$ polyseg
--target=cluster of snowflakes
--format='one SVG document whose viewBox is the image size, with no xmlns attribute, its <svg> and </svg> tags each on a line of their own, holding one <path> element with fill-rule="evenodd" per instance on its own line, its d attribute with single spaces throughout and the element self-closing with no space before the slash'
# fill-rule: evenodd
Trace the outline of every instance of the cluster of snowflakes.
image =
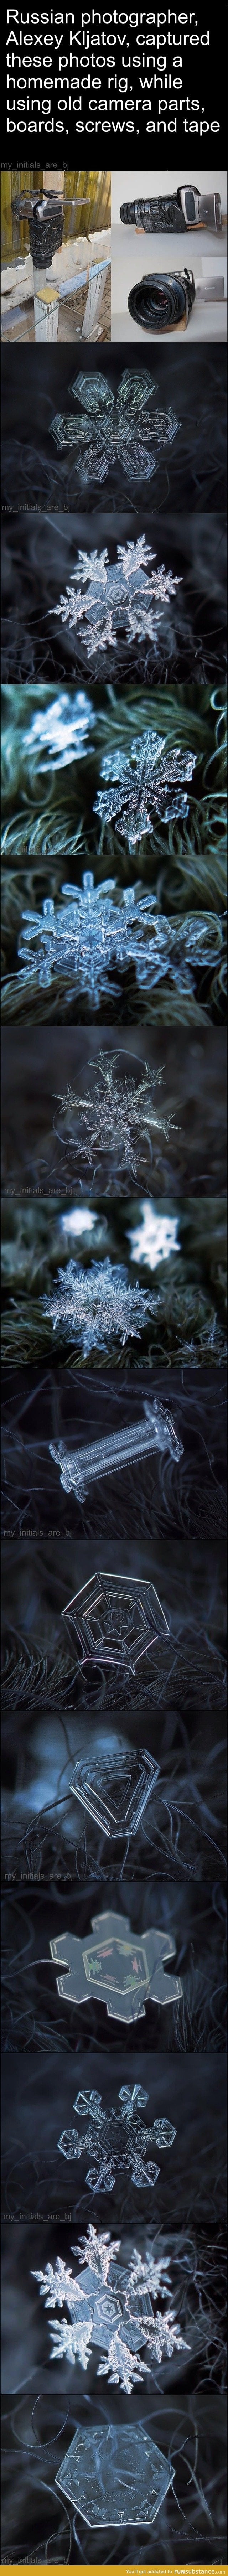
<svg viewBox="0 0 228 2576">
<path fill-rule="evenodd" d="M 80 2278 L 74 2277 L 61 2258 L 57 2258 L 55 2269 L 48 2262 L 45 2271 L 34 2272 L 46 2305 L 49 2310 L 68 2308 L 68 2317 L 52 2326 L 52 2359 L 66 2358 L 73 2365 L 77 2359 L 86 2372 L 94 2346 L 102 2349 L 102 2358 L 98 2367 L 98 2377 L 108 2375 L 111 2385 L 120 2385 L 127 2395 L 163 2357 L 170 2359 L 174 2351 L 187 2348 L 176 2321 L 170 2288 L 170 2258 L 163 2253 L 159 2257 L 149 2250 L 144 2259 L 135 2248 L 128 2264 L 118 2263 L 120 2240 L 111 2240 L 109 2232 L 98 2233 L 91 2221 L 87 2234 L 72 2250 L 77 2256 L 82 2269 Z"/>
</svg>

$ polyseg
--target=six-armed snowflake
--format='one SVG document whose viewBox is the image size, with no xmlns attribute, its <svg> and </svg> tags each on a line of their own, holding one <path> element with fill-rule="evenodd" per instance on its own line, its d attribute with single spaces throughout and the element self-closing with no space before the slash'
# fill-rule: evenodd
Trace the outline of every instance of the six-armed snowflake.
<svg viewBox="0 0 228 2576">
<path fill-rule="evenodd" d="M 131 756 L 127 758 L 120 750 L 105 755 L 102 762 L 102 776 L 107 783 L 106 787 L 98 792 L 95 809 L 104 821 L 115 821 L 120 837 L 127 840 L 129 849 L 134 849 L 144 833 L 152 830 L 154 816 L 158 814 L 164 822 L 179 816 L 185 817 L 188 812 L 188 795 L 183 790 L 183 782 L 190 782 L 196 762 L 196 755 L 188 751 L 182 753 L 179 747 L 168 753 L 163 739 L 148 729 L 147 733 L 132 743 Z"/>
<path fill-rule="evenodd" d="M 140 1338 L 140 1334 L 145 1328 L 148 1316 L 154 1314 L 155 1300 L 138 1285 L 129 1285 L 123 1264 L 112 1264 L 108 1256 L 103 1262 L 93 1262 L 88 1270 L 78 1268 L 72 1259 L 64 1269 L 59 1268 L 57 1288 L 53 1297 L 45 1295 L 42 1302 L 44 1314 L 53 1324 L 54 1331 L 61 1327 L 77 1340 L 85 1360 L 94 1348 L 105 1350 L 108 1340 L 119 1340 L 123 1348 L 129 1339 Z"/>
<path fill-rule="evenodd" d="M 159 450 L 172 444 L 180 423 L 170 407 L 150 411 L 150 401 L 156 389 L 146 370 L 139 373 L 127 369 L 121 379 L 116 401 L 105 376 L 94 372 L 87 376 L 79 374 L 71 388 L 73 399 L 79 403 L 79 413 L 57 414 L 52 423 L 52 434 L 59 449 L 75 448 L 78 478 L 82 485 L 95 480 L 102 484 L 117 461 L 130 482 L 152 480 L 159 456 Z"/>
<path fill-rule="evenodd" d="M 108 2232 L 98 2234 L 91 2221 L 87 2234 L 72 2250 L 77 2255 L 81 2268 L 81 2278 L 74 2277 L 61 2258 L 57 2258 L 55 2269 L 48 2262 L 45 2272 L 35 2272 L 46 2307 L 50 2309 L 67 2309 L 68 2317 L 52 2326 L 52 2359 L 65 2358 L 74 2364 L 77 2359 L 86 2372 L 94 2347 L 100 2347 L 103 2355 L 98 2367 L 98 2376 L 108 2375 L 111 2384 L 120 2385 L 127 2394 L 153 2369 L 153 2363 L 172 2358 L 173 2351 L 187 2348 L 176 2321 L 171 2293 L 169 2257 L 163 2253 L 159 2257 L 150 2249 L 143 2258 L 135 2248 L 128 2263 L 118 2263 L 120 2240 L 111 2240 Z"/>
<path fill-rule="evenodd" d="M 63 2131 L 58 2142 L 59 2150 L 67 2161 L 80 2160 L 82 2156 L 92 2153 L 92 2163 L 86 2174 L 86 2183 L 93 2193 L 102 2189 L 112 2192 L 118 2173 L 128 2172 L 136 2188 L 154 2187 L 159 2176 L 159 2165 L 148 2158 L 148 2148 L 171 2149 L 177 2132 L 165 2117 L 156 2118 L 151 2128 L 142 2117 L 149 2096 L 139 2084 L 135 2084 L 133 2091 L 127 2084 L 120 2088 L 117 2105 L 104 2112 L 101 2096 L 96 2090 L 79 2092 L 73 2106 L 77 2114 L 77 2127 Z"/>
<path fill-rule="evenodd" d="M 79 630 L 90 661 L 111 648 L 115 653 L 119 638 L 123 631 L 129 645 L 137 638 L 141 641 L 147 637 L 153 642 L 156 636 L 158 624 L 169 601 L 174 599 L 182 577 L 165 571 L 164 565 L 156 569 L 153 552 L 143 536 L 124 545 L 117 544 L 117 561 L 109 563 L 107 546 L 99 553 L 95 550 L 89 554 L 80 548 L 73 578 L 50 615 L 60 616 L 63 624 L 69 623 L 70 632 L 75 629 L 78 638 Z"/>
<path fill-rule="evenodd" d="M 136 1081 L 133 1075 L 127 1073 L 122 1077 L 119 1068 L 119 1057 L 115 1055 L 109 1056 L 100 1049 L 97 1064 L 96 1079 L 94 1064 L 92 1094 L 80 1095 L 68 1085 L 66 1093 L 58 1095 L 62 1112 L 69 1116 L 75 1110 L 83 1131 L 79 1147 L 74 1149 L 93 1167 L 94 1157 L 98 1154 L 115 1156 L 118 1162 L 118 1170 L 127 1169 L 137 1178 L 138 1160 L 142 1161 L 142 1149 L 143 1143 L 151 1152 L 151 1136 L 154 1131 L 156 1138 L 161 1134 L 168 1143 L 171 1120 L 165 1116 L 159 1117 L 154 1100 L 154 1084 L 161 1076 L 154 1075 L 146 1061 L 141 1080 Z M 75 1141 L 71 1125 L 70 1130 L 71 1143 Z"/>
</svg>

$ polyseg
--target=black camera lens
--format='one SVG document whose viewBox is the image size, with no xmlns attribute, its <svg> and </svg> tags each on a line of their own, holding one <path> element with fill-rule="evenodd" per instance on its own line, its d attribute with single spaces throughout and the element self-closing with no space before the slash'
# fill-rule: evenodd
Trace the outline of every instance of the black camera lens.
<svg viewBox="0 0 228 2576">
<path fill-rule="evenodd" d="M 128 308 L 131 315 L 138 325 L 151 331 L 162 332 L 173 330 L 187 318 L 189 306 L 185 283 L 181 276 L 172 278 L 148 274 L 132 288 L 128 298 Z"/>
</svg>

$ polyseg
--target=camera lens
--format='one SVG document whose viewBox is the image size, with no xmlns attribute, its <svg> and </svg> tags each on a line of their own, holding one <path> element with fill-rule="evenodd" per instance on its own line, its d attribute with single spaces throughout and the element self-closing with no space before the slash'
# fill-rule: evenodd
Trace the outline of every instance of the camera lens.
<svg viewBox="0 0 228 2576">
<path fill-rule="evenodd" d="M 133 319 L 142 327 L 151 331 L 162 332 L 175 329 L 187 317 L 188 307 L 185 284 L 181 277 L 155 276 L 148 274 L 132 288 L 128 298 L 128 309 Z"/>
</svg>

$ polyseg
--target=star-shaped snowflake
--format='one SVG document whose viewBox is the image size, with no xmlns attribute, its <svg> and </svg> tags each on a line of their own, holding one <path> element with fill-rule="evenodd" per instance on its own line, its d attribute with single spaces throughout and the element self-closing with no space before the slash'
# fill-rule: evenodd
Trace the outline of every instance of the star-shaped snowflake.
<svg viewBox="0 0 228 2576">
<path fill-rule="evenodd" d="M 115 2176 L 124 2170 L 129 2173 L 134 2184 L 138 2188 L 155 2185 L 159 2177 L 159 2166 L 148 2158 L 148 2147 L 158 2145 L 160 2151 L 172 2147 L 176 2134 L 175 2128 L 163 2116 L 154 2121 L 153 2128 L 145 2123 L 142 2114 L 149 2097 L 137 2083 L 131 2092 L 129 2085 L 120 2088 L 117 2106 L 106 2112 L 102 2109 L 101 2096 L 94 2090 L 78 2094 L 73 2106 L 80 2123 L 79 2127 L 63 2131 L 58 2142 L 58 2149 L 68 2161 L 79 2160 L 81 2156 L 92 2152 L 93 2162 L 86 2175 L 86 2183 L 94 2193 L 102 2188 L 111 2192 L 114 2187 Z"/>
<path fill-rule="evenodd" d="M 139 1283 L 129 1286 L 124 1266 L 113 1264 L 107 1256 L 103 1263 L 93 1262 L 87 1271 L 77 1268 L 73 1260 L 58 1271 L 58 1285 L 54 1297 L 43 1296 L 43 1310 L 48 1320 L 52 1321 L 54 1332 L 60 1325 L 76 1338 L 85 1359 L 95 1347 L 104 1350 L 109 1339 L 119 1340 L 123 1348 L 129 1338 L 140 1338 L 140 1333 L 145 1327 L 148 1314 L 154 1314 L 155 1299 L 140 1289 Z"/>
<path fill-rule="evenodd" d="M 36 764 L 41 773 L 45 772 L 49 761 L 54 770 L 68 766 L 75 758 L 84 757 L 87 747 L 88 734 L 94 726 L 95 718 L 89 699 L 82 689 L 70 695 L 65 691 L 51 700 L 47 690 L 47 704 L 39 707 L 31 714 L 30 725 L 23 735 L 23 749 Z"/>
<path fill-rule="evenodd" d="M 163 2356 L 171 2358 L 174 2349 L 187 2349 L 175 2318 L 170 2292 L 170 2258 L 162 2255 L 159 2260 L 150 2251 L 144 2260 L 134 2251 L 129 2264 L 118 2263 L 120 2240 L 111 2241 L 108 2234 L 101 2235 L 91 2223 L 86 2236 L 73 2250 L 83 2267 L 80 2281 L 58 2260 L 54 2271 L 48 2263 L 45 2272 L 39 2271 L 34 2273 L 47 2308 L 67 2306 L 71 2324 L 66 2321 L 52 2325 L 52 2358 L 66 2357 L 73 2365 L 77 2358 L 86 2371 L 93 2346 L 101 2346 L 103 2356 L 98 2368 L 98 2376 L 108 2375 L 111 2384 L 120 2385 L 129 2395 L 135 2383 L 140 2382 L 155 2358 L 159 2363 Z M 145 2349 L 145 2360 L 140 2347 Z"/>
<path fill-rule="evenodd" d="M 128 1074 L 121 1078 L 118 1055 L 109 1057 L 101 1049 L 99 1053 L 97 1076 L 93 1080 L 92 1096 L 76 1094 L 68 1084 L 66 1094 L 56 1095 L 61 1103 L 61 1111 L 67 1115 L 69 1125 L 71 1111 L 77 1111 L 77 1117 L 86 1131 L 76 1149 L 92 1169 L 96 1153 L 110 1154 L 118 1159 L 118 1171 L 127 1169 L 137 1178 L 139 1154 L 141 1162 L 143 1141 L 150 1150 L 151 1133 L 161 1134 L 168 1142 L 171 1120 L 164 1117 L 160 1118 L 155 1108 L 153 1095 L 154 1081 L 161 1078 L 153 1075 L 147 1062 L 140 1082 Z M 70 1124 L 70 1140 L 74 1143 Z"/>
<path fill-rule="evenodd" d="M 154 992 L 168 977 L 168 985 L 189 999 L 194 989 L 195 971 L 211 965 L 217 940 L 217 921 L 213 915 L 205 919 L 196 914 L 171 918 L 159 913 L 152 893 L 145 895 L 141 882 L 118 893 L 115 879 L 110 878 L 95 888 L 92 872 L 85 872 L 81 886 L 66 884 L 62 886 L 63 903 L 56 906 L 51 898 L 45 898 L 42 912 L 26 911 L 23 915 L 18 953 L 22 964 L 24 983 L 36 976 L 42 990 L 51 984 L 52 972 L 76 984 L 79 992 L 88 996 L 90 1007 L 97 1011 L 102 996 L 110 1000 L 110 975 L 112 975 L 112 995 L 119 992 L 119 978 L 128 968 L 134 969 L 139 989 Z M 135 821 L 132 815 L 132 843 L 130 838 L 132 808 L 126 807 L 126 833 L 128 828 L 129 846 L 134 847 L 136 838 Z"/>
<path fill-rule="evenodd" d="M 116 401 L 105 376 L 95 372 L 88 376 L 78 375 L 71 387 L 73 398 L 80 405 L 80 413 L 57 414 L 53 420 L 51 433 L 60 450 L 75 448 L 78 478 L 83 486 L 92 480 L 102 484 L 118 461 L 129 482 L 151 480 L 156 468 L 159 450 L 171 444 L 179 428 L 179 422 L 171 408 L 150 411 L 150 400 L 155 391 L 155 386 L 145 370 L 140 373 L 127 369 L 122 376 Z"/>
<path fill-rule="evenodd" d="M 148 729 L 147 734 L 132 742 L 131 756 L 127 758 L 120 750 L 103 756 L 101 776 L 109 783 L 105 789 L 99 790 L 94 808 L 104 821 L 115 821 L 120 837 L 127 840 L 129 849 L 133 849 L 144 833 L 153 830 L 153 817 L 158 813 L 164 822 L 179 816 L 186 817 L 188 810 L 188 795 L 183 790 L 183 782 L 191 781 L 196 762 L 196 755 L 188 751 L 182 753 L 179 746 L 171 752 L 167 752 L 165 740 Z"/>
<path fill-rule="evenodd" d="M 61 618 L 63 626 L 67 622 L 71 631 L 75 629 L 78 636 L 80 630 L 87 649 L 88 659 L 94 662 L 97 654 L 116 649 L 120 632 L 124 629 L 129 646 L 136 637 L 141 641 L 148 637 L 153 642 L 161 618 L 170 599 L 174 600 L 181 578 L 165 571 L 164 564 L 157 569 L 153 552 L 143 536 L 124 545 L 117 544 L 117 560 L 109 563 L 107 546 L 98 554 L 97 549 L 90 553 L 80 549 L 73 579 L 50 614 Z"/>
</svg>

